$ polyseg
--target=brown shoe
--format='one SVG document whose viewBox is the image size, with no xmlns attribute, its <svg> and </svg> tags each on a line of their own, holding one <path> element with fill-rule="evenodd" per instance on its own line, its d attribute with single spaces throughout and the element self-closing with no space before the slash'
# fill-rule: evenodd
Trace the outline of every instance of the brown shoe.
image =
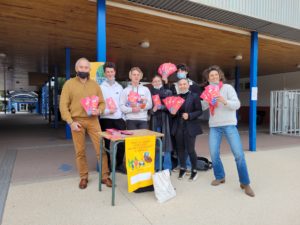
<svg viewBox="0 0 300 225">
<path fill-rule="evenodd" d="M 107 187 L 112 187 L 112 180 L 108 177 L 101 180 L 102 185 L 103 184 L 106 184 Z"/>
<path fill-rule="evenodd" d="M 248 196 L 253 197 L 255 196 L 255 194 L 251 187 L 249 186 L 251 185 L 248 185 L 240 184 L 241 189 L 243 189 Z"/>
<path fill-rule="evenodd" d="M 219 180 L 217 179 L 213 180 L 211 183 L 212 186 L 217 186 L 223 183 L 225 183 L 225 178 Z"/>
<path fill-rule="evenodd" d="M 87 187 L 88 179 L 85 178 L 81 179 L 81 180 L 79 184 L 79 188 L 81 189 L 85 189 Z"/>
</svg>

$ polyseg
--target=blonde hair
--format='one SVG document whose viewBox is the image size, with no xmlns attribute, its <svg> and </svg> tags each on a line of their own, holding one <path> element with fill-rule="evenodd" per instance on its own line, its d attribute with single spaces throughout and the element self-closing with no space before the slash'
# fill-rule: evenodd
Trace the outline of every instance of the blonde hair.
<svg viewBox="0 0 300 225">
<path fill-rule="evenodd" d="M 83 57 L 81 58 L 80 58 L 76 61 L 75 66 L 75 70 L 77 73 L 77 69 L 80 63 L 80 62 L 84 61 L 88 63 L 88 67 L 91 68 L 89 60 Z"/>
<path fill-rule="evenodd" d="M 142 70 L 138 67 L 132 67 L 129 72 L 129 78 L 131 79 L 132 72 L 134 71 L 138 71 L 141 77 L 141 80 L 143 78 L 143 74 Z"/>
</svg>

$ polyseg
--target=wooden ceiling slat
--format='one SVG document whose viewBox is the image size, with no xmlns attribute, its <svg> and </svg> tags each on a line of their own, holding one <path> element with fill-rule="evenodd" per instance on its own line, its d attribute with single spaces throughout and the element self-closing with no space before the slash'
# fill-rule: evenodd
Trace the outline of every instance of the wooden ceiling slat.
<svg viewBox="0 0 300 225">
<path fill-rule="evenodd" d="M 234 56 L 242 53 L 241 71 L 246 77 L 249 73 L 250 49 L 250 37 L 242 35 L 172 20 L 113 7 L 107 5 L 107 59 L 117 61 L 121 78 L 126 79 L 130 66 L 137 65 L 143 68 L 146 72 L 146 76 L 150 77 L 155 73 L 159 64 L 166 61 L 172 61 L 176 63 L 184 62 L 190 65 L 195 80 L 201 80 L 201 71 L 206 67 L 212 64 L 220 64 L 230 76 L 235 65 Z M 37 68 L 43 58 L 47 58 L 49 66 L 57 64 L 61 67 L 61 73 L 64 73 L 64 47 L 71 47 L 72 64 L 79 57 L 84 56 L 93 61 L 96 56 L 96 3 L 83 0 L 52 0 L 44 1 L 34 0 L 30 1 L 16 0 L 1 0 L 0 5 L 0 52 L 6 52 L 16 71 L 32 71 L 31 68 Z M 300 63 L 300 47 L 259 38 L 259 75 L 296 71 L 296 64 Z M 150 49 L 141 49 L 139 43 L 146 39 L 150 40 Z M 122 3 L 131 4 L 126 1 L 116 0 Z"/>
</svg>

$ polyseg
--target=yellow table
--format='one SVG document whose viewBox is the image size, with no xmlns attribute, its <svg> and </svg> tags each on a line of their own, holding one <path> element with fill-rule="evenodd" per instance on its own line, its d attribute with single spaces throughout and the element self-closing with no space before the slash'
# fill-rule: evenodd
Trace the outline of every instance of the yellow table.
<svg viewBox="0 0 300 225">
<path fill-rule="evenodd" d="M 98 163 L 99 167 L 99 191 L 103 190 L 102 189 L 102 185 L 101 181 L 102 179 L 102 155 L 103 149 L 108 152 L 110 153 L 112 161 L 112 204 L 114 207 L 115 203 L 115 171 L 116 159 L 117 147 L 119 143 L 125 142 L 126 138 L 136 137 L 151 136 L 155 136 L 158 141 L 159 145 L 160 156 L 159 159 L 159 168 L 161 171 L 162 167 L 162 142 L 161 138 L 163 138 L 164 134 L 145 129 L 142 129 L 138 130 L 129 130 L 134 133 L 131 135 L 125 135 L 125 137 L 117 138 L 111 138 L 111 135 L 106 132 L 99 132 L 100 142 L 100 159 Z M 104 139 L 106 139 L 110 140 L 110 149 L 105 149 Z"/>
</svg>

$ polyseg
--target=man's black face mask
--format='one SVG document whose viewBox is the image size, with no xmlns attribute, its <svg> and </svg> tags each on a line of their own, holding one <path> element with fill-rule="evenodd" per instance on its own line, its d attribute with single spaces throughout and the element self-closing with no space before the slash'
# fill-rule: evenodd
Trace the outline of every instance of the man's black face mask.
<svg viewBox="0 0 300 225">
<path fill-rule="evenodd" d="M 77 72 L 77 74 L 80 78 L 84 79 L 88 77 L 89 77 L 89 72 Z"/>
</svg>

